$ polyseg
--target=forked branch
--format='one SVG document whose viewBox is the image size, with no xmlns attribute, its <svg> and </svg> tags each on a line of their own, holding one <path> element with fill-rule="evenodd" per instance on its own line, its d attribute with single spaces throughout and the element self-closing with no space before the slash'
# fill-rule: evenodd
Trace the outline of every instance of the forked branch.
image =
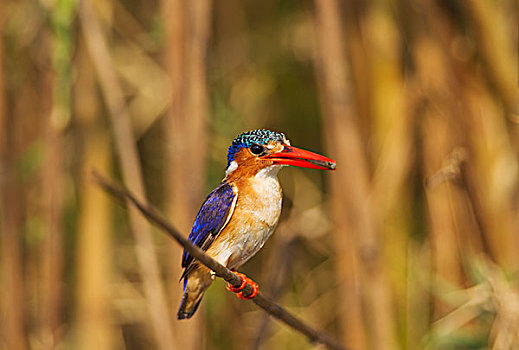
<svg viewBox="0 0 519 350">
<path fill-rule="evenodd" d="M 230 270 L 207 255 L 204 251 L 187 239 L 164 218 L 158 211 L 148 204 L 143 203 L 127 190 L 113 183 L 94 171 L 93 175 L 96 182 L 105 191 L 121 201 L 133 205 L 151 222 L 160 228 L 181 245 L 196 259 L 209 268 L 214 271 L 216 275 L 236 287 L 241 286 L 242 280 Z M 260 291 L 252 301 L 271 315 L 306 336 L 311 342 L 318 343 L 325 345 L 330 349 L 345 350 L 343 346 L 323 332 L 316 330 L 275 303 L 264 297 Z M 252 291 L 251 286 L 247 284 L 242 293 L 246 296 L 251 295 Z"/>
</svg>

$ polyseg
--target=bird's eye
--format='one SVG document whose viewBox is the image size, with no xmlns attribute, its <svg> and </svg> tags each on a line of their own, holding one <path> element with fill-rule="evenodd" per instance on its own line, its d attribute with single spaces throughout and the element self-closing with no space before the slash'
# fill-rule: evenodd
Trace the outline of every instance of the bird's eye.
<svg viewBox="0 0 519 350">
<path fill-rule="evenodd" d="M 264 151 L 264 150 L 263 146 L 256 144 L 254 144 L 250 146 L 250 150 L 253 154 L 258 155 L 262 154 Z"/>
</svg>

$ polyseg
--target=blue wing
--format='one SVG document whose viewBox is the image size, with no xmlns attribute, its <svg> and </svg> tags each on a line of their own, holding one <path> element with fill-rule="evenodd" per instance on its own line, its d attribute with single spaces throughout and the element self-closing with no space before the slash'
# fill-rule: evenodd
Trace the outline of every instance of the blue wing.
<svg viewBox="0 0 519 350">
<path fill-rule="evenodd" d="M 201 207 L 197 215 L 188 239 L 198 246 L 202 248 L 205 252 L 211 244 L 219 234 L 226 224 L 232 214 L 237 193 L 233 189 L 233 185 L 223 182 L 210 193 Z M 185 270 L 181 278 L 184 278 L 193 266 L 193 257 L 184 249 L 182 261 L 182 266 Z"/>
</svg>

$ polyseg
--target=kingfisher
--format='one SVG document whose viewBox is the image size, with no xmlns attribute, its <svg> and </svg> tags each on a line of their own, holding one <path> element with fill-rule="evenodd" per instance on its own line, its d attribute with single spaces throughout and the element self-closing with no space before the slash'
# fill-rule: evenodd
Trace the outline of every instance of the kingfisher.
<svg viewBox="0 0 519 350">
<path fill-rule="evenodd" d="M 228 150 L 226 171 L 224 179 L 207 197 L 198 212 L 188 239 L 203 250 L 210 256 L 234 272 L 241 278 L 242 284 L 238 289 L 228 284 L 227 289 L 236 293 L 240 299 L 251 299 L 257 295 L 258 285 L 243 274 L 235 271 L 259 251 L 273 232 L 279 220 L 282 204 L 282 192 L 277 176 L 280 169 L 286 165 L 326 170 L 334 170 L 337 162 L 324 156 L 292 146 L 283 133 L 262 129 L 242 133 L 234 139 Z M 183 281 L 183 294 L 177 314 L 177 319 L 190 319 L 196 311 L 205 292 L 214 279 L 214 272 L 193 258 L 185 249 L 182 258 L 183 273 L 181 277 Z M 248 282 L 254 292 L 250 295 L 244 296 L 241 291 Z"/>
</svg>

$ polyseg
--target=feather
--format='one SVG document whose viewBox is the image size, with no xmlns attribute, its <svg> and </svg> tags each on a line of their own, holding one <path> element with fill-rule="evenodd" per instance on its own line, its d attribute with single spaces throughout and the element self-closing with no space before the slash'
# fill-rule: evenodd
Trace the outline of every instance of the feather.
<svg viewBox="0 0 519 350">
<path fill-rule="evenodd" d="M 227 224 L 232 216 L 238 195 L 237 190 L 235 186 L 224 181 L 210 193 L 201 207 L 197 215 L 188 239 L 205 251 L 206 251 Z M 182 265 L 185 269 L 182 275 L 181 279 L 187 276 L 194 266 L 194 258 L 184 249 L 182 261 Z"/>
</svg>

